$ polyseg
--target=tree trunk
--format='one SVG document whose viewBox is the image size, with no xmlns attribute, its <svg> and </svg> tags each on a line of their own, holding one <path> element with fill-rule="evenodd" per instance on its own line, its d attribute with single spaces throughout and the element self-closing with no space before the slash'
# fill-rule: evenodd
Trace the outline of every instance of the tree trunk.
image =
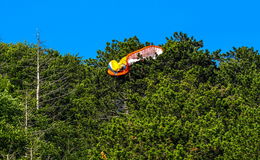
<svg viewBox="0 0 260 160">
<path fill-rule="evenodd" d="M 40 36 L 38 32 L 37 34 L 37 40 L 38 42 L 37 47 L 38 45 L 37 54 L 37 81 L 36 96 L 36 107 L 38 111 L 39 107 L 39 98 L 40 98 L 39 96 L 40 92 L 39 94 L 40 88 L 40 63 L 39 65 L 40 61 L 39 63 L 40 57 Z"/>
</svg>

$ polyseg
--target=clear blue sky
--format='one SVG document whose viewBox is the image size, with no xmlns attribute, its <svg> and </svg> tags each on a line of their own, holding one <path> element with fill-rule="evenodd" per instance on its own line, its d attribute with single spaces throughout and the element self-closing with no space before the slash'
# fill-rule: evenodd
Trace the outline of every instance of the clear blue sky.
<svg viewBox="0 0 260 160">
<path fill-rule="evenodd" d="M 204 41 L 204 48 L 211 50 L 221 49 L 226 52 L 234 47 L 244 46 L 253 47 L 258 50 L 260 49 L 260 0 L 156 0 L 1 0 L 0 7 L 0 15 L 1 19 L 0 28 L 0 40 L 4 42 L 11 42 L 13 43 L 26 41 L 30 43 L 36 43 L 35 35 L 37 27 L 41 34 L 41 38 L 46 47 L 58 50 L 62 53 L 68 53 L 77 54 L 85 58 L 95 58 L 97 49 L 103 50 L 106 43 L 114 39 L 118 40 L 122 40 L 136 35 L 142 42 L 154 42 L 154 44 L 161 44 L 165 43 L 165 37 L 169 37 L 175 32 L 183 32 L 198 39 Z"/>
</svg>

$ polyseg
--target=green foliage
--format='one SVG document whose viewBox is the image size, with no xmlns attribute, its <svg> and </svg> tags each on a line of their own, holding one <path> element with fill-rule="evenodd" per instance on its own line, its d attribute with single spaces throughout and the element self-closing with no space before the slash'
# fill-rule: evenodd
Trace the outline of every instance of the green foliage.
<svg viewBox="0 0 260 160">
<path fill-rule="evenodd" d="M 0 147 L 0 157 L 5 158 L 6 156 L 15 157 L 13 158 L 18 157 L 24 154 L 25 152 L 25 148 L 27 141 L 26 135 L 24 130 L 20 124 L 22 115 L 23 112 L 18 100 L 12 97 L 12 96 L 9 92 L 11 85 L 8 79 L 4 78 L 0 75 L 0 142 L 1 140 Z"/>
<path fill-rule="evenodd" d="M 101 159 L 105 157 L 109 159 L 249 159 L 257 159 L 259 154 L 259 125 L 260 121 L 259 104 L 260 76 L 260 54 L 252 48 L 243 47 L 221 54 L 220 50 L 211 52 L 202 49 L 204 43 L 182 33 L 175 33 L 161 46 L 165 52 L 155 59 L 149 59 L 133 64 L 129 74 L 119 77 L 111 77 L 106 72 L 108 62 L 113 59 L 119 60 L 127 54 L 150 44 L 149 42 L 141 43 L 137 37 L 126 39 L 122 42 L 115 40 L 109 42 L 103 51 L 99 50 L 97 58 L 82 61 L 79 57 L 70 55 L 60 55 L 58 51 L 45 49 L 40 53 L 43 64 L 41 75 L 43 79 L 42 87 L 42 104 L 39 110 L 35 110 L 35 86 L 35 77 L 29 73 L 35 73 L 35 58 L 36 46 L 21 43 L 15 44 L 0 43 L 0 72 L 3 76 L 0 80 L 0 121 L 1 125 L 0 132 L 1 144 L 0 153 L 4 159 L 8 155 L 12 155 L 17 159 L 30 159 L 30 148 L 35 159 Z M 28 102 L 30 112 L 28 130 L 23 129 L 25 98 Z"/>
</svg>

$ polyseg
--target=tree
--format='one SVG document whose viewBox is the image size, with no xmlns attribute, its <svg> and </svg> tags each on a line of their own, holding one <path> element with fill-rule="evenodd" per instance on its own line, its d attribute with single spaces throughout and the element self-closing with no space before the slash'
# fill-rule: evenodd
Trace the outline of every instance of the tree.
<svg viewBox="0 0 260 160">
<path fill-rule="evenodd" d="M 165 52 L 154 59 L 146 59 L 132 65 L 128 75 L 117 77 L 111 77 L 106 73 L 108 62 L 113 59 L 119 60 L 128 53 L 151 44 L 150 42 L 142 43 L 136 36 L 122 41 L 114 40 L 108 43 L 104 50 L 100 50 L 96 59 L 89 59 L 82 61 L 79 57 L 68 54 L 62 55 L 57 51 L 49 49 L 21 43 L 11 44 L 0 43 L 0 72 L 3 76 L 0 80 L 0 120 L 1 126 L 0 131 L 1 145 L 0 152 L 3 158 L 46 159 L 231 159 L 257 159 L 259 144 L 258 136 L 259 124 L 259 71 L 260 57 L 258 51 L 246 47 L 236 48 L 224 54 L 219 50 L 213 52 L 203 49 L 203 42 L 190 37 L 183 33 L 174 33 L 162 46 Z M 40 80 L 39 109 L 36 111 L 36 77 L 37 73 L 36 56 L 37 48 L 39 52 L 39 74 Z M 122 108 L 126 109 L 125 113 Z"/>
<path fill-rule="evenodd" d="M 12 87 L 8 79 L 4 78 L 0 75 L 0 111 L 1 109 L 0 116 L 0 142 L 1 140 L 0 149 L 0 156 L 3 158 L 9 159 L 13 159 L 20 158 L 25 152 L 25 148 L 27 141 L 26 134 L 25 136 L 25 131 L 22 124 L 20 123 L 22 119 L 23 110 L 22 109 L 21 104 L 18 100 L 18 99 L 13 98 L 11 94 L 9 92 Z"/>
</svg>

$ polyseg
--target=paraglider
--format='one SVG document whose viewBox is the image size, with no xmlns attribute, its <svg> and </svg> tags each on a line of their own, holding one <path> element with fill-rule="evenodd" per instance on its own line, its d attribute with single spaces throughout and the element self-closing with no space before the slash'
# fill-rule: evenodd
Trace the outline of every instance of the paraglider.
<svg viewBox="0 0 260 160">
<path fill-rule="evenodd" d="M 147 46 L 143 48 L 136 51 L 130 53 L 126 56 L 122 58 L 119 62 L 119 63 L 115 60 L 110 61 L 108 67 L 108 74 L 112 76 L 117 76 L 124 75 L 128 73 L 130 69 L 130 66 L 136 62 L 141 61 L 139 60 L 145 59 L 150 57 L 154 59 L 159 55 L 163 53 L 163 49 L 161 47 L 153 45 L 149 46 Z"/>
</svg>

